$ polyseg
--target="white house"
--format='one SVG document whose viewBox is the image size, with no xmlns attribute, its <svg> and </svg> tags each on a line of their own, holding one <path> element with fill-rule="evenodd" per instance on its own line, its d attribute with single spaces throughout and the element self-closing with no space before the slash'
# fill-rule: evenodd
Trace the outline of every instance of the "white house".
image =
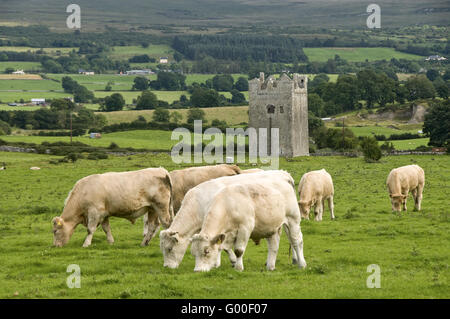
<svg viewBox="0 0 450 319">
<path fill-rule="evenodd" d="M 159 63 L 162 64 L 167 64 L 168 62 L 168 57 L 160 57 Z"/>
<path fill-rule="evenodd" d="M 33 98 L 32 100 L 31 98 L 31 103 L 35 105 L 45 105 L 46 100 L 42 98 Z"/>
<path fill-rule="evenodd" d="M 447 60 L 446 58 L 438 55 L 432 55 L 428 57 L 424 60 L 429 61 L 442 61 Z"/>
</svg>

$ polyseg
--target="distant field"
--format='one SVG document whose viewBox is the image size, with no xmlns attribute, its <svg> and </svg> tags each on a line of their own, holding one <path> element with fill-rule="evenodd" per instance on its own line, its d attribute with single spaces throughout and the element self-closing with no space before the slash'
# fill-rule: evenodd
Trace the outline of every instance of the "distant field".
<svg viewBox="0 0 450 319">
<path fill-rule="evenodd" d="M 0 80 L 42 80 L 42 78 L 40 75 L 36 74 L 0 74 Z"/>
<path fill-rule="evenodd" d="M 31 52 L 35 52 L 41 49 L 39 48 L 28 47 L 16 46 L 0 46 L 0 52 L 3 51 L 25 52 L 29 51 Z M 44 52 L 44 54 L 51 55 L 58 55 L 61 53 L 62 55 L 67 54 L 73 50 L 78 50 L 78 48 L 59 48 L 53 47 L 51 48 L 43 48 Z"/>
<path fill-rule="evenodd" d="M 337 53 L 341 58 L 351 62 L 362 62 L 366 60 L 372 61 L 381 60 L 389 60 L 393 58 L 415 60 L 422 59 L 423 57 L 416 55 L 400 52 L 392 48 L 385 48 L 381 47 L 379 48 L 305 48 L 303 49 L 305 53 L 308 57 L 309 61 L 325 62 L 329 59 L 333 59 Z"/>
<path fill-rule="evenodd" d="M 15 111 L 19 110 L 32 111 L 37 110 L 41 108 L 40 106 L 9 106 L 5 104 L 0 104 L 0 110 L 3 111 Z M 1 96 L 1 92 L 0 94 Z"/>
<path fill-rule="evenodd" d="M 26 92 L 0 92 L 0 101 L 4 103 L 19 101 L 22 99 L 26 102 L 27 101 L 31 101 L 32 98 L 40 98 L 51 99 L 69 97 L 73 95 L 67 93 L 61 92 L 30 92 L 24 91 Z"/>
<path fill-rule="evenodd" d="M 411 133 L 417 133 L 417 130 L 415 129 L 398 130 L 393 128 L 382 126 L 365 126 L 361 127 L 352 126 L 348 127 L 346 127 L 352 130 L 356 136 L 384 135 L 388 136 L 392 134 Z M 340 127 L 334 127 L 330 126 L 330 128 L 340 129 L 338 128 Z"/>
<path fill-rule="evenodd" d="M 123 59 L 128 59 L 136 55 L 141 55 L 146 54 L 150 57 L 156 58 L 158 63 L 160 57 L 169 57 L 169 62 L 172 57 L 173 49 L 166 45 L 154 44 L 150 44 L 148 48 L 144 48 L 141 46 L 114 46 L 113 49 L 109 54 L 110 58 Z"/>
<path fill-rule="evenodd" d="M 0 62 L 0 72 L 4 72 L 7 68 L 13 68 L 15 71 L 21 69 L 19 70 L 24 70 L 25 72 L 30 71 L 38 71 L 42 69 L 41 63 L 39 62 L 32 62 L 12 61 L 9 61 L 5 62 Z"/>
<path fill-rule="evenodd" d="M 238 106 L 236 107 L 224 107 L 208 108 L 204 108 L 205 116 L 209 123 L 214 119 L 225 120 L 228 124 L 233 126 L 238 125 L 243 122 L 248 122 L 248 112 L 247 114 L 248 106 Z M 128 111 L 106 112 L 101 112 L 107 119 L 109 124 L 114 124 L 122 122 L 130 122 L 136 120 L 140 116 L 144 116 L 149 122 L 152 118 L 153 110 L 137 110 L 135 111 Z M 188 109 L 179 109 L 177 110 L 170 110 L 170 112 L 179 112 L 183 117 L 181 122 L 186 122 Z"/>
<path fill-rule="evenodd" d="M 393 141 L 389 141 L 392 142 L 396 150 L 411 150 L 416 148 L 419 146 L 427 146 L 429 141 L 429 138 L 422 138 L 418 139 L 400 140 Z M 385 142 L 380 142 L 380 144 L 384 143 Z"/>
<path fill-rule="evenodd" d="M 2 81 L 0 77 L 0 91 L 13 90 L 42 90 L 49 91 L 53 90 L 58 91 L 63 91 L 60 83 L 54 81 L 48 80 L 3 80 Z M 1 97 L 2 92 L 0 92 Z"/>
</svg>

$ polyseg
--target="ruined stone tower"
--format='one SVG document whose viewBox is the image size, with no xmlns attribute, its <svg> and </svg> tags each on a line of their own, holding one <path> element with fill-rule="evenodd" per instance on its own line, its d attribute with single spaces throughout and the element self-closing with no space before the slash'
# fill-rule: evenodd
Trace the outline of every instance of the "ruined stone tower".
<svg viewBox="0 0 450 319">
<path fill-rule="evenodd" d="M 264 80 L 264 73 L 260 73 L 260 78 L 255 78 L 249 82 L 249 127 L 257 128 L 266 128 L 270 131 L 271 128 L 279 128 L 279 135 L 280 155 L 285 157 L 308 156 L 309 152 L 308 119 L 307 90 L 307 75 L 294 74 L 292 79 L 284 73 L 277 81 L 272 75 Z M 268 145 L 270 145 L 270 134 L 268 134 Z"/>
</svg>

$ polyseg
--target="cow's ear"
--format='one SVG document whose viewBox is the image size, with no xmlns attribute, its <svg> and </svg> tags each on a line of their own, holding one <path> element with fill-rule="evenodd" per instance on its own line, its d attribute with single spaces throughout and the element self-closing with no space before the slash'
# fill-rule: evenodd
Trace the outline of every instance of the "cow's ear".
<svg viewBox="0 0 450 319">
<path fill-rule="evenodd" d="M 64 220 L 60 217 L 55 217 L 52 221 L 54 228 L 58 228 L 58 229 L 63 227 L 64 223 Z"/>
<path fill-rule="evenodd" d="M 212 241 L 213 244 L 219 244 L 219 245 L 223 243 L 225 239 L 225 234 L 220 234 L 216 236 Z"/>
<path fill-rule="evenodd" d="M 169 233 L 170 238 L 173 238 L 171 239 L 178 243 L 179 241 L 179 236 L 178 232 L 173 232 Z"/>
</svg>

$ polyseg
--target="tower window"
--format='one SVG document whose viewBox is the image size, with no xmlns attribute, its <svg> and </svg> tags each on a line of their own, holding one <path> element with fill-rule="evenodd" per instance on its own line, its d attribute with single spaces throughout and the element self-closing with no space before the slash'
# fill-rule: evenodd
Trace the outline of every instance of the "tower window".
<svg viewBox="0 0 450 319">
<path fill-rule="evenodd" d="M 275 106 L 273 105 L 268 105 L 267 108 L 267 113 L 270 114 L 274 114 L 275 112 Z"/>
</svg>

